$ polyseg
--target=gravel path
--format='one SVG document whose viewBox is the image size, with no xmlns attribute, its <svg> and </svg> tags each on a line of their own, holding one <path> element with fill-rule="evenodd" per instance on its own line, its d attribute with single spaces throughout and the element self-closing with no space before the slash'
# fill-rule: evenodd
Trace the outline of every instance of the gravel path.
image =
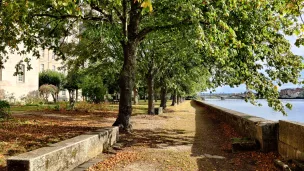
<svg viewBox="0 0 304 171">
<path fill-rule="evenodd" d="M 156 171 L 170 170 L 175 171 L 179 170 L 192 171 L 198 170 L 207 171 L 212 170 L 242 170 L 246 171 L 257 170 L 275 170 L 272 163 L 273 159 L 278 155 L 274 153 L 249 152 L 237 153 L 231 153 L 230 137 L 238 137 L 238 134 L 228 125 L 217 120 L 215 115 L 206 111 L 205 109 L 195 104 L 195 102 L 186 101 L 178 106 L 168 108 L 165 114 L 158 116 L 148 116 L 140 115 L 132 117 L 132 121 L 134 132 L 130 135 L 121 135 L 121 142 L 123 149 L 106 155 L 106 159 L 87 170 L 92 171 L 101 170 L 134 171 Z"/>
</svg>

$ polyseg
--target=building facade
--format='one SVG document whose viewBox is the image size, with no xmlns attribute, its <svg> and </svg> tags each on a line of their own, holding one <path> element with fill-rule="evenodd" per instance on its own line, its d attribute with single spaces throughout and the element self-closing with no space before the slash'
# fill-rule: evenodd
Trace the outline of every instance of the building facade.
<svg viewBox="0 0 304 171">
<path fill-rule="evenodd" d="M 20 55 L 16 53 L 14 53 L 9 55 L 9 59 L 4 63 L 4 68 L 0 69 L 0 99 L 5 99 L 10 101 L 11 102 L 19 101 L 22 97 L 26 96 L 29 92 L 37 91 L 39 87 L 39 59 L 38 61 L 36 57 L 34 57 L 30 54 L 26 55 Z M 13 75 L 16 71 L 16 66 L 20 61 L 26 59 L 24 58 L 28 58 L 31 59 L 30 64 L 32 68 L 31 70 L 27 70 L 27 65 L 23 62 L 21 65 L 21 69 L 23 73 L 16 76 Z"/>
<path fill-rule="evenodd" d="M 40 51 L 40 58 L 38 59 L 31 54 L 24 55 L 20 55 L 16 53 L 8 54 L 9 58 L 4 64 L 4 68 L 0 69 L 0 98 L 1 100 L 5 99 L 11 102 L 21 101 L 22 98 L 26 96 L 30 93 L 39 90 L 39 73 L 46 70 L 51 70 L 60 72 L 64 73 L 64 70 L 61 69 L 63 65 L 62 60 L 56 60 L 56 55 L 51 50 L 45 49 Z M 25 62 L 22 63 L 21 68 L 23 73 L 16 76 L 13 75 L 16 71 L 16 66 L 19 62 L 24 60 L 25 58 L 29 58 L 32 69 L 27 70 L 27 66 Z M 62 90 L 59 94 L 59 100 L 68 100 L 68 90 Z"/>
</svg>

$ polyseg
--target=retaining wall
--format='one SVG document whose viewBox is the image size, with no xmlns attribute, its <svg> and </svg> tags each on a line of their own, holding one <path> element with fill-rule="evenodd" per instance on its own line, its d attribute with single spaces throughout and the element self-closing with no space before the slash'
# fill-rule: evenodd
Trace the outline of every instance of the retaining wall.
<svg viewBox="0 0 304 171">
<path fill-rule="evenodd" d="M 111 128 L 106 128 L 93 132 L 75 137 L 52 145 L 48 147 L 41 148 L 33 151 L 21 154 L 17 156 L 10 157 L 7 161 L 7 170 L 10 171 L 66 171 L 71 170 L 81 164 L 95 157 L 99 154 L 103 152 L 103 150 L 114 144 L 118 139 L 119 130 L 118 127 L 109 127 Z"/>
<path fill-rule="evenodd" d="M 258 141 L 263 152 L 276 151 L 278 146 L 278 126 L 279 126 L 278 122 L 271 121 L 266 119 L 254 116 L 239 112 L 220 107 L 203 102 L 199 101 L 195 101 L 198 105 L 202 106 L 213 112 L 217 114 L 219 119 L 226 122 L 232 126 L 239 133 L 243 136 L 248 137 L 254 139 Z"/>
<path fill-rule="evenodd" d="M 304 162 L 304 124 L 302 123 L 287 121 L 281 121 L 280 119 L 279 123 L 280 127 L 279 128 L 279 135 L 278 150 L 281 156 L 282 155 L 284 158 L 289 159 L 294 159 L 303 160 Z"/>
</svg>

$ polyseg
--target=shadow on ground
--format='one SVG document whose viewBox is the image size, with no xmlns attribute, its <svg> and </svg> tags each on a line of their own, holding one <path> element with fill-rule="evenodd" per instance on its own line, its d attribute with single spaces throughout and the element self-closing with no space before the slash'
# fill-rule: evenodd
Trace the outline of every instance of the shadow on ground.
<svg viewBox="0 0 304 171">
<path fill-rule="evenodd" d="M 194 142 L 192 148 L 192 155 L 197 158 L 197 163 L 199 170 L 203 171 L 206 170 L 238 170 L 242 171 L 269 170 L 277 170 L 273 164 L 273 160 L 279 156 L 276 152 L 267 153 L 263 153 L 259 151 L 251 151 L 235 153 L 232 153 L 231 138 L 236 137 L 240 137 L 238 133 L 229 125 L 221 121 L 217 117 L 217 115 L 200 106 L 194 101 L 192 101 L 191 104 L 194 109 L 195 107 L 195 124 L 196 126 Z"/>
<path fill-rule="evenodd" d="M 121 143 L 126 147 L 144 146 L 152 148 L 159 148 L 160 146 L 164 147 L 165 146 L 172 146 L 189 145 L 193 144 L 193 137 L 189 136 L 178 136 L 187 133 L 183 130 L 175 129 L 171 130 L 165 129 L 158 129 L 154 130 L 146 129 L 144 130 L 134 130 L 133 129 L 132 134 L 122 134 L 120 143 Z"/>
</svg>

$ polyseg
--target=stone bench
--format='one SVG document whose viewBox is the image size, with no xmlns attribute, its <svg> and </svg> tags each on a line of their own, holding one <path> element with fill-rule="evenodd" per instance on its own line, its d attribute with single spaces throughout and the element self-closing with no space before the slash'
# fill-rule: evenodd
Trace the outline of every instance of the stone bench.
<svg viewBox="0 0 304 171">
<path fill-rule="evenodd" d="M 40 148 L 32 151 L 8 158 L 7 161 L 7 170 L 12 171 L 66 171 L 71 170 L 101 153 L 110 146 L 114 144 L 118 139 L 119 130 L 118 127 L 109 127 L 111 128 L 106 128 L 82 135 L 54 144 L 53 144 L 48 147 Z"/>
</svg>

